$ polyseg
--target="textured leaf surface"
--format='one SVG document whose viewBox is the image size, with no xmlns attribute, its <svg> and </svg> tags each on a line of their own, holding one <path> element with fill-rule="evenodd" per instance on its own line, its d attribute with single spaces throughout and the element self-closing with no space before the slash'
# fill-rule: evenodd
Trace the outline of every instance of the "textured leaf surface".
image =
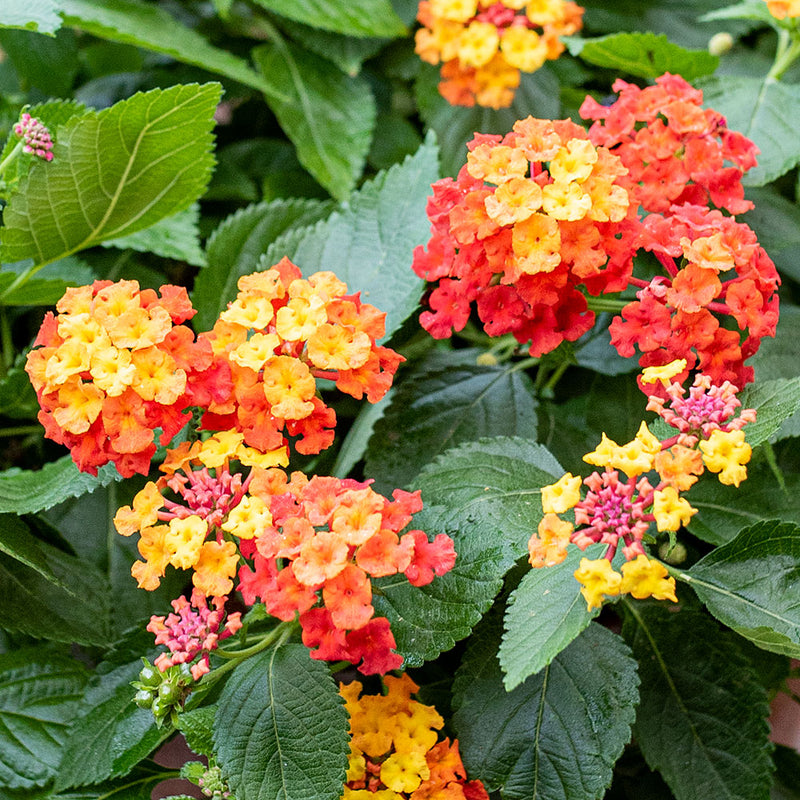
<svg viewBox="0 0 800 800">
<path fill-rule="evenodd" d="M 4 0 L 0 12 L 0 26 L 35 31 L 42 34 L 53 34 L 61 27 L 61 19 L 58 13 L 59 5 L 55 0 Z"/>
<path fill-rule="evenodd" d="M 209 705 L 183 712 L 179 715 L 178 728 L 183 734 L 190 748 L 199 755 L 211 756 L 213 752 L 213 724 L 217 707 L 216 705 Z"/>
<path fill-rule="evenodd" d="M 30 648 L 0 655 L 0 786 L 27 790 L 43 784 L 52 777 L 59 762 L 66 731 L 74 716 L 87 676 L 85 668 L 77 661 L 41 648 Z"/>
<path fill-rule="evenodd" d="M 489 791 L 500 789 L 507 800 L 565 800 L 576 798 L 587 800 L 602 797 L 612 778 L 612 768 L 629 738 L 638 698 L 636 664 L 622 639 L 599 625 L 591 625 L 538 674 L 508 693 L 495 655 L 498 636 L 497 631 L 472 640 L 454 683 L 455 714 L 453 721 L 468 774 L 483 781 Z"/>
<path fill-rule="evenodd" d="M 724 631 L 704 613 L 695 610 L 632 602 L 626 606 L 630 612 L 622 630 L 639 662 L 641 699 L 634 734 L 650 768 L 660 771 L 678 800 L 754 800 L 768 797 L 771 765 L 769 755 L 766 691 L 759 683 L 747 659 L 743 656 L 734 636 Z"/>
<path fill-rule="evenodd" d="M 449 649 L 459 640 L 468 635 L 502 587 L 503 576 L 526 551 L 528 539 L 542 517 L 539 487 L 553 482 L 554 475 L 563 472 L 545 447 L 524 440 L 500 437 L 462 445 L 446 451 L 417 477 L 414 488 L 421 488 L 425 507 L 414 519 L 413 525 L 431 536 L 445 532 L 454 539 L 457 556 L 454 569 L 421 588 L 411 586 L 401 574 L 377 581 L 380 592 L 373 597 L 376 614 L 389 618 L 399 651 L 409 665 L 418 665 Z"/>
<path fill-rule="evenodd" d="M 800 525 L 767 520 L 759 522 L 741 531 L 735 539 L 713 550 L 690 568 L 682 577 L 692 587 L 711 613 L 738 633 L 764 649 L 798 658 L 800 654 Z"/>
<path fill-rule="evenodd" d="M 386 314 L 386 333 L 389 337 L 417 307 L 424 283 L 410 269 L 414 247 L 427 238 L 430 229 L 425 207 L 431 184 L 437 179 L 437 151 L 432 139 L 428 139 L 413 156 L 384 172 L 355 192 L 346 205 L 323 222 L 295 236 L 280 237 L 268 250 L 267 261 L 271 264 L 287 254 L 307 275 L 319 270 L 330 270 L 347 283 L 350 292 L 361 292 L 361 299 L 374 305 Z"/>
<path fill-rule="evenodd" d="M 96 244 L 143 229 L 187 207 L 200 196 L 208 180 L 214 161 L 211 153 L 213 114 L 221 92 L 218 84 L 180 86 L 138 94 L 107 109 L 71 118 L 59 131 L 52 162 L 34 164 L 5 209 L 1 256 L 12 263 L 31 256 L 37 264 L 48 262 Z"/>
<path fill-rule="evenodd" d="M 330 62 L 280 40 L 274 44 L 260 46 L 253 51 L 253 56 L 262 72 L 275 87 L 265 89 L 266 99 L 284 131 L 295 146 L 300 163 L 335 197 L 342 200 L 349 196 L 362 172 L 372 136 L 376 113 L 375 101 L 368 83 L 363 77 L 346 75 L 333 68 Z"/>
<path fill-rule="evenodd" d="M 591 64 L 644 78 L 655 78 L 667 72 L 681 75 L 689 82 L 701 76 L 713 73 L 718 66 L 719 58 L 704 50 L 691 51 L 670 42 L 666 36 L 647 33 L 620 33 L 594 39 L 571 38 L 566 42 L 570 52 Z"/>
<path fill-rule="evenodd" d="M 781 427 L 783 423 L 800 409 L 800 376 L 789 379 L 775 379 L 748 385 L 739 395 L 743 408 L 754 408 L 758 411 L 756 421 L 745 428 L 745 439 L 752 447 L 769 440 Z"/>
<path fill-rule="evenodd" d="M 97 478 L 78 471 L 70 456 L 65 456 L 57 461 L 46 464 L 40 471 L 27 471 L 14 468 L 0 472 L 0 513 L 13 513 L 20 514 L 37 512 L 54 506 L 69 498 L 80 496 L 100 486 L 104 486 L 120 478 L 112 463 L 99 469 Z"/>
<path fill-rule="evenodd" d="M 198 312 L 194 320 L 199 329 L 210 330 L 218 316 L 237 295 L 237 279 L 258 269 L 259 259 L 278 236 L 289 228 L 311 225 L 329 214 L 333 204 L 316 200 L 294 198 L 251 205 L 229 216 L 215 230 L 207 245 L 207 266 L 200 271 L 195 281 L 192 301 Z"/>
<path fill-rule="evenodd" d="M 14 558 L 27 566 L 32 568 L 53 582 L 57 582 L 55 575 L 50 567 L 44 554 L 40 548 L 38 542 L 26 524 L 18 517 L 12 514 L 2 514 L 0 518 L 0 551 Z"/>
<path fill-rule="evenodd" d="M 238 800 L 266 800 L 278 797 L 287 800 L 338 800 L 341 794 L 349 749 L 347 730 L 347 715 L 335 685 L 325 664 L 310 659 L 307 647 L 295 644 L 279 646 L 248 659 L 238 666 L 222 691 L 214 726 L 214 738 L 218 759 Z"/>
<path fill-rule="evenodd" d="M 797 204 L 785 198 L 769 187 L 757 188 L 750 187 L 747 192 L 747 198 L 753 201 L 755 207 L 740 218 L 755 231 L 760 242 L 781 273 L 800 281 L 800 209 Z M 751 363 L 756 364 L 761 357 L 762 351 L 771 344 L 771 339 L 764 339 L 758 352 Z M 783 306 L 778 326 L 779 331 L 787 308 Z M 790 311 L 794 308 L 788 307 Z"/>
<path fill-rule="evenodd" d="M 555 566 L 533 569 L 526 573 L 517 588 L 511 595 L 505 617 L 505 630 L 498 657 L 504 673 L 504 684 L 509 692 L 532 675 L 543 669 L 588 626 L 600 609 L 588 612 L 586 602 L 580 592 L 580 585 L 572 576 L 583 557 L 592 557 L 591 551 L 586 553 L 570 547 L 567 559 Z"/>
<path fill-rule="evenodd" d="M 443 451 L 462 442 L 498 435 L 535 439 L 537 432 L 536 402 L 531 381 L 511 364 L 499 366 L 481 366 L 476 363 L 477 349 L 463 351 L 433 352 L 415 375 L 398 386 L 384 415 L 377 423 L 367 451 L 365 474 L 376 479 L 379 492 L 407 486 L 423 467 Z"/>
<path fill-rule="evenodd" d="M 70 728 L 61 764 L 56 777 L 55 787 L 58 791 L 73 787 L 99 783 L 104 780 L 126 775 L 169 734 L 169 728 L 157 729 L 151 712 L 132 703 L 135 690 L 129 683 L 136 679 L 142 667 L 142 661 L 137 659 L 105 672 L 102 663 L 98 674 L 83 698 Z"/>
<path fill-rule="evenodd" d="M 794 143 L 794 133 L 800 125 L 800 86 L 772 80 L 766 82 L 762 78 L 743 76 L 720 76 L 703 81 L 700 85 L 704 94 L 704 105 L 721 113 L 726 117 L 729 128 L 739 131 L 754 141 L 761 151 L 757 158 L 759 164 L 745 175 L 743 183 L 753 186 L 761 186 L 775 179 L 800 162 L 800 152 Z"/>
<path fill-rule="evenodd" d="M 405 27 L 394 11 L 389 0 L 309 0 L 299 3 L 294 0 L 255 0 L 258 5 L 299 22 L 323 29 L 353 36 L 395 37 L 404 35 L 406 31 Z"/>
<path fill-rule="evenodd" d="M 260 90 L 268 88 L 267 82 L 243 60 L 226 51 L 214 47 L 203 37 L 195 31 L 186 27 L 156 4 L 134 0 L 58 0 L 64 12 L 64 23 L 104 39 L 133 45 L 167 55 L 181 62 L 194 65 Z"/>
</svg>

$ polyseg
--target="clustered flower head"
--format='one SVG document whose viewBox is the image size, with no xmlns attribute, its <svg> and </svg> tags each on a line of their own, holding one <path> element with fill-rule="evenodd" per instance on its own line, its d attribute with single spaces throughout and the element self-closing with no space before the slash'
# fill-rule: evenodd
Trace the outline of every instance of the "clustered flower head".
<svg viewBox="0 0 800 800">
<path fill-rule="evenodd" d="M 39 418 L 48 437 L 68 447 L 79 469 L 95 475 L 98 467 L 112 460 L 123 477 L 147 472 L 156 449 L 155 430 L 160 429 L 159 443 L 166 445 L 190 418 L 185 410 L 203 397 L 230 390 L 230 370 L 216 368 L 210 343 L 196 339 L 189 328 L 181 324 L 196 314 L 183 287 L 165 285 L 159 291 L 141 290 L 137 281 L 96 281 L 91 285 L 68 289 L 56 306 L 58 315 L 48 312 L 25 365 L 41 406 Z"/>
<path fill-rule="evenodd" d="M 437 733 L 445 722 L 435 709 L 410 698 L 419 688 L 407 673 L 399 677 L 385 676 L 386 694 L 362 694 L 362 684 L 356 681 L 339 687 L 350 719 L 351 749 L 342 800 L 439 800 L 488 800 L 488 794 L 480 780 L 467 781 L 465 770 L 459 754 L 457 741 L 440 740 Z"/>
<path fill-rule="evenodd" d="M 182 596 L 172 601 L 174 612 L 166 616 L 153 615 L 146 629 L 154 634 L 156 645 L 166 645 L 170 652 L 160 654 L 155 661 L 155 665 L 162 672 L 177 664 L 195 662 L 190 666 L 192 677 L 197 681 L 210 670 L 209 653 L 217 647 L 219 642 L 234 634 L 242 625 L 240 612 L 231 613 L 226 617 L 224 608 L 225 597 L 212 597 L 213 608 L 209 608 L 206 597 L 201 591 L 194 589 L 190 601 Z"/>
<path fill-rule="evenodd" d="M 53 160 L 53 150 L 54 143 L 49 130 L 40 120 L 25 112 L 21 116 L 19 122 L 15 124 L 13 129 L 16 136 L 23 140 L 23 152 L 49 162 Z"/>
<path fill-rule="evenodd" d="M 769 11 L 776 19 L 781 20 L 787 18 L 793 18 L 800 17 L 800 0 L 765 0 Z"/>
<path fill-rule="evenodd" d="M 316 379 L 332 379 L 339 390 L 361 400 L 365 395 L 370 403 L 383 398 L 403 357 L 375 342 L 385 334 L 385 313 L 361 301 L 358 294 L 347 295 L 347 286 L 331 272 L 318 272 L 304 279 L 298 267 L 285 258 L 272 268 L 239 278 L 237 298 L 224 310 L 212 331 L 197 338 L 209 344 L 215 355 L 228 361 L 233 379 L 225 396 L 211 398 L 201 424 L 208 430 L 238 429 L 247 443 L 264 451 L 274 450 L 284 442 L 284 432 L 296 438 L 296 451 L 306 454 L 318 453 L 333 442 L 336 413 L 317 396 Z"/>
<path fill-rule="evenodd" d="M 138 548 L 142 558 L 131 569 L 141 588 L 156 589 L 168 566 L 191 571 L 193 584 L 203 596 L 225 597 L 233 591 L 236 574 L 246 604 L 263 601 L 269 614 L 287 622 L 299 615 L 304 643 L 312 649 L 312 657 L 322 660 L 349 660 L 367 674 L 384 672 L 402 665 L 387 618 L 374 617 L 371 579 L 401 573 L 414 586 L 424 586 L 451 569 L 455 561 L 454 543 L 446 534 L 438 534 L 431 543 L 420 529 L 401 533 L 422 506 L 419 492 L 395 490 L 392 501 L 374 492 L 366 482 L 285 472 L 271 465 L 287 462 L 284 448 L 265 454 L 245 445 L 241 432 L 229 431 L 171 450 L 160 468 L 166 475 L 146 485 L 129 505 L 118 510 L 114 522 L 121 535 L 140 533 Z"/>
<path fill-rule="evenodd" d="M 658 394 L 651 395 L 648 410 L 654 410 L 680 433 L 661 442 L 643 422 L 634 440 L 621 446 L 603 434 L 600 446 L 583 458 L 587 463 L 605 468 L 583 479 L 568 473 L 553 485 L 542 487 L 543 518 L 529 542 L 530 563 L 535 568 L 559 564 L 565 559 L 570 541 L 583 550 L 596 543 L 608 545 L 601 559 L 583 559 L 575 574 L 589 609 L 602 605 L 603 597 L 630 594 L 635 598 L 675 599 L 675 582 L 661 563 L 648 557 L 642 542 L 655 521 L 658 532 L 675 531 L 688 523 L 697 510 L 680 494 L 691 488 L 705 469 L 717 473 L 721 483 L 738 486 L 745 479 L 752 448 L 744 441 L 743 426 L 755 420 L 756 412 L 748 408 L 735 415 L 741 404 L 732 384 L 713 385 L 707 375 L 698 374 L 687 398 L 679 382 L 670 379 L 684 372 L 686 361 L 677 361 L 663 367 L 647 369 L 642 377 L 645 384 L 660 382 L 668 387 L 668 401 Z M 618 573 L 611 564 L 620 547 L 626 561 Z M 573 510 L 574 524 L 559 516 Z M 646 473 L 656 472 L 658 480 L 653 486 Z M 589 489 L 581 498 L 581 483 Z"/>
<path fill-rule="evenodd" d="M 439 91 L 451 104 L 465 106 L 479 105 L 497 109 L 510 105 L 520 81 L 520 72 L 530 73 L 537 70 L 548 60 L 556 59 L 565 50 L 559 36 L 573 34 L 581 28 L 583 9 L 575 3 L 562 0 L 421 0 L 417 18 L 423 27 L 416 32 L 416 51 L 424 61 L 435 65 L 442 63 Z"/>
<path fill-rule="evenodd" d="M 628 239 L 636 235 L 635 210 L 620 180 L 627 170 L 618 156 L 590 141 L 584 129 L 568 120 L 554 121 L 529 118 L 516 122 L 506 137 L 477 134 L 470 144 L 467 162 L 455 180 L 447 177 L 435 183 L 427 206 L 433 232 L 426 251 L 421 245 L 414 251 L 413 270 L 436 285 L 427 300 L 432 310 L 423 312 L 419 321 L 435 338 L 444 338 L 466 326 L 474 302 L 487 334 L 494 336 L 510 333 L 521 343 L 530 342 L 530 353 L 536 357 L 555 348 L 561 341 L 578 339 L 595 321 L 579 285 L 594 294 L 625 289 L 632 269 L 632 250 Z"/>
</svg>

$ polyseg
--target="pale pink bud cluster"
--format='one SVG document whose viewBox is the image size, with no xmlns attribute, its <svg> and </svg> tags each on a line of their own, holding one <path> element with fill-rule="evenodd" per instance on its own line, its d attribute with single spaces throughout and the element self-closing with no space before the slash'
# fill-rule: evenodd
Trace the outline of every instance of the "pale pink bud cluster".
<svg viewBox="0 0 800 800">
<path fill-rule="evenodd" d="M 52 149 L 54 144 L 48 128 L 38 119 L 26 112 L 21 115 L 20 121 L 14 127 L 14 133 L 24 140 L 23 151 L 49 162 L 53 159 Z"/>
</svg>

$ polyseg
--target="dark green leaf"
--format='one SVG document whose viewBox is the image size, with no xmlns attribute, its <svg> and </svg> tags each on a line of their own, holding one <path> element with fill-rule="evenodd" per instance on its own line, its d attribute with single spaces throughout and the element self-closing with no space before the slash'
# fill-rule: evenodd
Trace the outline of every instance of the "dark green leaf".
<svg viewBox="0 0 800 800">
<path fill-rule="evenodd" d="M 375 101 L 368 82 L 360 76 L 348 76 L 332 67 L 331 62 L 304 51 L 281 39 L 272 44 L 260 46 L 253 51 L 253 56 L 262 72 L 275 86 L 265 89 L 265 97 L 284 131 L 296 147 L 298 159 L 318 181 L 336 198 L 342 200 L 348 197 L 362 172 L 371 141 L 376 115 Z"/>
<path fill-rule="evenodd" d="M 0 30 L 0 44 L 25 85 L 36 88 L 45 96 L 61 97 L 69 95 L 79 68 L 78 49 L 74 32 L 67 28 L 61 28 L 55 36 L 40 37 L 43 30 L 35 33 L 30 30 Z M 0 11 L 0 21 L 4 12 Z M 38 116 L 31 111 L 32 116 Z"/>
<path fill-rule="evenodd" d="M 532 569 L 525 575 L 515 591 L 511 595 L 505 617 L 505 632 L 499 651 L 499 660 L 504 672 L 504 684 L 509 692 L 529 677 L 543 669 L 588 626 L 600 610 L 588 611 L 586 602 L 580 592 L 580 584 L 572 577 L 582 557 L 590 557 L 576 548 L 570 548 L 566 559 L 558 565 Z"/>
<path fill-rule="evenodd" d="M 433 352 L 411 379 L 403 381 L 397 388 L 385 413 L 377 423 L 367 451 L 365 473 L 376 480 L 379 491 L 390 491 L 394 488 L 407 486 L 426 464 L 446 449 L 466 441 L 501 435 L 535 439 L 537 431 L 536 402 L 531 381 L 510 363 L 500 366 L 482 366 L 475 362 L 479 350 Z"/>
<path fill-rule="evenodd" d="M 644 78 L 655 78 L 667 72 L 681 75 L 689 82 L 701 76 L 714 73 L 720 60 L 705 50 L 691 51 L 672 43 L 662 34 L 646 33 L 620 33 L 593 39 L 569 38 L 566 43 L 572 55 L 578 56 L 588 63 Z"/>
<path fill-rule="evenodd" d="M 214 741 L 218 759 L 238 800 L 266 800 L 278 797 L 294 800 L 338 800 L 341 794 L 349 751 L 346 710 L 325 664 L 311 660 L 307 648 L 297 643 L 278 646 L 248 659 L 238 666 L 222 690 L 214 726 Z"/>
<path fill-rule="evenodd" d="M 599 625 L 591 625 L 538 674 L 508 693 L 495 655 L 499 631 L 473 638 L 454 682 L 454 724 L 469 777 L 481 779 L 489 791 L 500 789 L 507 800 L 568 800 L 601 798 L 612 780 L 612 768 L 629 738 L 638 698 L 636 665 L 622 639 Z"/>
<path fill-rule="evenodd" d="M 267 261 L 274 264 L 285 254 L 307 274 L 320 270 L 330 270 L 347 283 L 350 292 L 361 292 L 361 299 L 374 305 L 386 314 L 386 335 L 390 336 L 417 307 L 424 283 L 410 269 L 414 247 L 429 234 L 429 222 L 424 210 L 431 183 L 437 179 L 437 150 L 430 137 L 414 155 L 363 185 L 341 210 L 333 213 L 328 219 L 305 231 L 279 238 L 268 250 Z"/>
<path fill-rule="evenodd" d="M 3 296 L 2 303 L 9 306 L 55 305 L 67 288 L 91 283 L 96 277 L 94 271 L 84 262 L 75 256 L 67 256 L 38 270 L 34 278 L 27 280 L 16 288 L 12 288 L 13 282 L 33 264 L 30 260 L 16 264 L 4 265 L 4 269 L 0 274 L 0 292 Z"/>
<path fill-rule="evenodd" d="M 52 777 L 60 760 L 67 729 L 74 716 L 87 676 L 85 668 L 77 661 L 44 648 L 32 648 L 0 655 L 0 785 L 14 789 L 28 789 L 42 785 Z"/>
<path fill-rule="evenodd" d="M 262 7 L 307 25 L 353 36 L 395 37 L 404 35 L 407 31 L 401 20 L 397 16 L 388 0 L 350 0 L 344 2 L 333 0 L 306 0 L 302 3 L 298 3 L 294 0 L 254 0 Z"/>
<path fill-rule="evenodd" d="M 13 514 L 1 514 L 0 519 L 0 551 L 16 559 L 27 566 L 30 567 L 49 580 L 58 583 L 55 575 L 49 565 L 45 556 L 40 548 L 37 540 L 24 522 Z"/>
<path fill-rule="evenodd" d="M 286 26 L 288 34 L 300 45 L 334 63 L 343 72 L 352 76 L 359 74 L 364 61 L 372 57 L 384 47 L 388 40 L 384 38 L 357 38 L 311 27 L 293 22 L 290 26 Z"/>
<path fill-rule="evenodd" d="M 769 793 L 771 767 L 769 752 L 766 691 L 760 684 L 732 634 L 721 630 L 706 614 L 690 608 L 626 602 L 627 612 L 623 632 L 640 664 L 641 698 L 634 734 L 650 768 L 659 770 L 678 800 L 763 800 Z"/>
<path fill-rule="evenodd" d="M 800 409 L 800 376 L 789 379 L 782 378 L 749 384 L 739 395 L 743 408 L 753 408 L 757 410 L 757 419 L 745 428 L 745 439 L 752 447 L 769 440 L 781 428 L 782 424 Z"/>
<path fill-rule="evenodd" d="M 781 654 L 800 658 L 800 525 L 769 520 L 759 522 L 742 530 L 736 538 L 705 556 L 680 577 L 692 587 L 711 613 L 728 626 L 760 647 Z"/>
<path fill-rule="evenodd" d="M 332 204 L 310 199 L 281 199 L 249 206 L 226 218 L 213 233 L 207 245 L 207 255 L 208 265 L 197 275 L 192 296 L 193 302 L 198 311 L 194 321 L 201 330 L 210 330 L 219 315 L 236 296 L 236 285 L 239 278 L 256 270 L 260 257 L 280 234 L 290 228 L 311 225 L 329 214 Z"/>
<path fill-rule="evenodd" d="M 175 771 L 168 771 L 152 763 L 144 762 L 123 778 L 114 781 L 104 782 L 95 786 L 69 790 L 50 796 L 45 800 L 151 800 L 153 791 L 157 785 L 166 779 L 175 777 Z"/>
<path fill-rule="evenodd" d="M 25 29 L 43 34 L 53 34 L 59 29 L 61 22 L 58 12 L 60 4 L 53 0 L 5 0 L 0 11 L 0 26 Z"/>
<path fill-rule="evenodd" d="M 755 207 L 741 217 L 757 234 L 759 242 L 765 249 L 781 273 L 800 281 L 800 207 L 768 187 L 760 188 L 750 187 L 747 192 L 747 199 L 753 201 Z M 764 348 L 771 343 L 766 338 L 752 363 L 757 363 Z M 781 320 L 785 309 L 781 307 Z"/>
<path fill-rule="evenodd" d="M 103 111 L 73 117 L 60 129 L 53 162 L 34 164 L 4 210 L 2 256 L 5 261 L 18 261 L 31 257 L 39 265 L 102 242 L 135 232 L 186 208 L 199 197 L 207 183 L 214 161 L 211 153 L 213 114 L 221 92 L 218 84 L 180 86 L 138 94 Z"/>
<path fill-rule="evenodd" d="M 211 705 L 183 712 L 178 717 L 178 728 L 184 736 L 189 747 L 199 755 L 211 756 L 213 752 L 213 726 L 217 705 Z"/>
</svg>

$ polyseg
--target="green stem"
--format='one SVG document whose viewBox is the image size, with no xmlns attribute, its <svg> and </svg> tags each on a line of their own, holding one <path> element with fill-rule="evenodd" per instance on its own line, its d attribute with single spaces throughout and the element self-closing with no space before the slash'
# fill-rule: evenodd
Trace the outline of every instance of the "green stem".
<svg viewBox="0 0 800 800">
<path fill-rule="evenodd" d="M 28 425 L 24 426 L 19 426 L 0 429 L 0 438 L 5 437 L 24 436 L 37 433 L 43 433 L 43 428 L 39 425 Z"/>
<path fill-rule="evenodd" d="M 229 650 L 218 648 L 215 652 L 216 655 L 224 659 L 230 659 L 235 661 L 247 658 L 265 649 L 280 637 L 284 637 L 294 629 L 295 622 L 282 622 L 274 628 L 263 635 L 263 637 L 253 645 L 244 649 L 234 650 Z"/>
<path fill-rule="evenodd" d="M 33 264 L 19 274 L 12 282 L 0 295 L 0 302 L 26 283 L 31 277 L 43 267 L 56 259 L 52 259 L 38 264 Z"/>
<path fill-rule="evenodd" d="M 5 159 L 0 162 L 0 176 L 2 176 L 7 168 L 17 157 L 22 150 L 23 144 L 23 140 L 20 140 Z"/>
<path fill-rule="evenodd" d="M 766 81 L 774 80 L 775 81 L 780 80 L 787 70 L 800 56 L 800 38 L 797 34 L 793 34 L 784 29 L 780 29 L 778 36 L 778 44 L 774 61 L 770 70 L 766 77 Z"/>
<path fill-rule="evenodd" d="M 2 350 L 2 358 L 0 361 L 0 376 L 5 376 L 8 370 L 13 364 L 15 355 L 10 323 L 9 323 L 7 311 L 5 307 L 0 307 L 0 339 Z"/>
<path fill-rule="evenodd" d="M 568 360 L 563 360 L 550 376 L 546 383 L 542 388 L 542 394 L 546 397 L 552 394 L 557 384 L 567 369 L 571 366 L 572 362 Z"/>
<path fill-rule="evenodd" d="M 615 313 L 621 311 L 624 307 L 628 305 L 630 301 L 618 299 L 591 297 L 586 297 L 588 309 L 595 312 L 610 312 Z"/>
</svg>

